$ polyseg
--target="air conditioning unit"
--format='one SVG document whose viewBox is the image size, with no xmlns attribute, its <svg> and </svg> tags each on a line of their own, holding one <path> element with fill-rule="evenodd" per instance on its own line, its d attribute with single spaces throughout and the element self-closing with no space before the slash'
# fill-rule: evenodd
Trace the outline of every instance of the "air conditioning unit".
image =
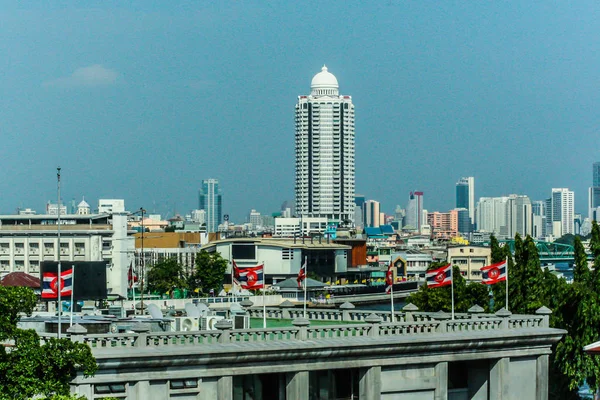
<svg viewBox="0 0 600 400">
<path fill-rule="evenodd" d="M 196 317 L 176 317 L 174 323 L 175 324 L 171 324 L 173 331 L 200 331 L 200 318 Z"/>
<path fill-rule="evenodd" d="M 235 315 L 233 318 L 233 329 L 250 329 L 250 317 L 247 315 Z"/>
<path fill-rule="evenodd" d="M 224 317 L 215 315 L 213 316 L 201 317 L 200 320 L 200 329 L 203 330 L 216 330 L 215 325 L 217 322 L 224 319 Z"/>
</svg>

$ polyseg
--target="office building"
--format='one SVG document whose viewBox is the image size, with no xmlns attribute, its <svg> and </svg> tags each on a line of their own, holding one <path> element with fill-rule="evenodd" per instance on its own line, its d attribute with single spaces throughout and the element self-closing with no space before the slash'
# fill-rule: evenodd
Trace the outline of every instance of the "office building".
<svg viewBox="0 0 600 400">
<path fill-rule="evenodd" d="M 363 203 L 363 219 L 365 227 L 380 227 L 380 202 L 373 200 L 369 200 Z"/>
<path fill-rule="evenodd" d="M 551 225 L 549 225 L 551 229 L 550 233 L 556 238 L 558 238 L 566 234 L 574 234 L 574 219 L 575 215 L 574 210 L 574 192 L 569 190 L 568 188 L 553 188 L 550 200 L 550 208 L 549 212 Z"/>
<path fill-rule="evenodd" d="M 355 152 L 354 107 L 351 97 L 339 95 L 338 82 L 335 76 L 324 66 L 321 72 L 314 76 L 311 83 L 311 94 L 298 97 L 295 114 L 295 150 L 296 154 L 295 169 L 296 178 L 295 182 L 296 212 L 298 216 L 317 217 L 324 217 L 328 219 L 353 222 L 355 217 Z"/>
<path fill-rule="evenodd" d="M 472 224 L 475 220 L 475 196 L 474 181 L 474 177 L 462 177 L 456 184 L 456 208 L 466 208 L 469 212 L 469 216 Z"/>
<path fill-rule="evenodd" d="M 532 237 L 537 238 L 542 238 L 546 237 L 546 201 L 533 201 L 532 204 Z"/>
<path fill-rule="evenodd" d="M 533 222 L 532 205 L 528 196 L 511 194 L 507 199 L 506 208 L 506 218 L 504 232 L 508 238 L 514 238 L 517 233 L 524 237 L 533 234 Z"/>
<path fill-rule="evenodd" d="M 207 232 L 212 233 L 218 231 L 218 228 L 222 221 L 222 195 L 219 187 L 219 183 L 217 179 L 207 179 L 203 181 L 199 194 L 199 209 L 205 210 L 206 216 Z"/>
<path fill-rule="evenodd" d="M 588 193 L 588 216 L 590 220 L 598 220 L 598 209 L 600 206 L 600 162 L 594 162 L 593 165 L 593 174 L 592 187 L 589 188 Z"/>
<path fill-rule="evenodd" d="M 465 236 L 472 232 L 472 225 L 473 227 L 472 221 L 469 215 L 469 210 L 465 208 L 457 208 L 454 210 L 457 214 L 458 224 L 458 232 Z"/>
<path fill-rule="evenodd" d="M 403 223 L 403 229 L 412 230 L 421 233 L 421 228 L 425 221 L 423 214 L 423 197 L 424 193 L 419 191 L 415 191 L 409 193 L 409 200 L 407 204 L 405 217 Z"/>
<path fill-rule="evenodd" d="M 458 210 L 452 210 L 446 213 L 438 212 L 427 213 L 427 222 L 430 227 L 434 237 L 440 239 L 449 239 L 458 235 Z"/>
</svg>

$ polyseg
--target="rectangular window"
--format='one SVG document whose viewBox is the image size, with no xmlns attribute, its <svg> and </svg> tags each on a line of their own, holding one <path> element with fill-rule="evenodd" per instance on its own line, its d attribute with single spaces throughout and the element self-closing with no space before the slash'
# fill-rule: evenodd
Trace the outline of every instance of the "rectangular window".
<svg viewBox="0 0 600 400">
<path fill-rule="evenodd" d="M 289 248 L 285 248 L 283 249 L 282 250 L 282 260 L 289 260 L 293 259 L 293 250 Z"/>
<path fill-rule="evenodd" d="M 232 258 L 235 260 L 256 260 L 256 247 L 254 243 L 248 244 L 232 244 Z"/>
</svg>

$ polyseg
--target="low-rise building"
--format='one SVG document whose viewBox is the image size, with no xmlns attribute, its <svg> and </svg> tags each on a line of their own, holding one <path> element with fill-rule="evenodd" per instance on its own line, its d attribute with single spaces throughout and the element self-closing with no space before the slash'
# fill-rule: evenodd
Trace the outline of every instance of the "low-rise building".
<svg viewBox="0 0 600 400">
<path fill-rule="evenodd" d="M 481 280 L 481 273 L 480 269 L 485 266 L 491 264 L 491 247 L 475 246 L 450 246 L 448 249 L 448 262 L 459 267 L 462 275 L 465 279 L 478 281 Z"/>
</svg>

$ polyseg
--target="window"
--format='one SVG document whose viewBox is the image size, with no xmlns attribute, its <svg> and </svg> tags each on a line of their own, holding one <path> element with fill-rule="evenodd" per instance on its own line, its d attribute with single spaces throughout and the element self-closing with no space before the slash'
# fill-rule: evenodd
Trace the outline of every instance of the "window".
<svg viewBox="0 0 600 400">
<path fill-rule="evenodd" d="M 293 258 L 293 250 L 289 248 L 283 248 L 282 251 L 282 260 L 292 260 Z"/>
<path fill-rule="evenodd" d="M 235 260 L 256 260 L 256 247 L 254 243 L 250 243 L 248 244 L 232 244 L 231 248 L 232 250 L 232 258 Z"/>
<path fill-rule="evenodd" d="M 24 261 L 22 260 L 15 260 L 15 270 L 19 271 L 23 271 L 24 269 Z"/>
</svg>

